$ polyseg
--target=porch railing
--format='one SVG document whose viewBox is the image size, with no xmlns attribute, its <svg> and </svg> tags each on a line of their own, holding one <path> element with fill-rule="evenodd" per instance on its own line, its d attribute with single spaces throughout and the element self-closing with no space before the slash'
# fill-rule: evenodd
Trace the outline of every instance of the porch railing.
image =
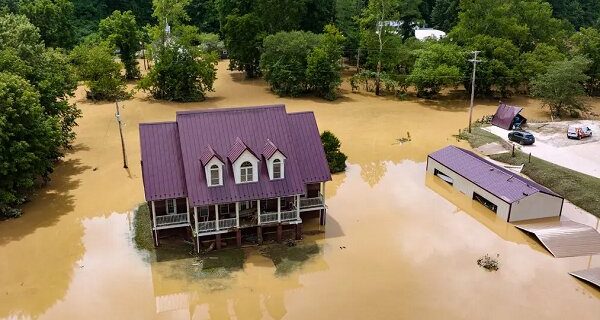
<svg viewBox="0 0 600 320">
<path fill-rule="evenodd" d="M 282 211 L 281 214 L 281 221 L 290 221 L 297 220 L 298 217 L 297 212 L 296 210 L 291 210 L 289 211 Z"/>
<path fill-rule="evenodd" d="M 319 196 L 310 198 L 300 198 L 300 209 L 304 208 L 315 207 L 323 206 L 323 196 L 319 192 Z"/>
<path fill-rule="evenodd" d="M 187 212 L 182 214 L 172 214 L 166 215 L 156 216 L 156 227 L 166 226 L 179 224 L 188 223 L 189 223 L 188 216 Z"/>
<path fill-rule="evenodd" d="M 219 220 L 219 229 L 224 229 L 231 228 L 235 226 L 236 226 L 237 219 L 235 218 L 229 218 L 231 219 L 227 219 Z"/>
<path fill-rule="evenodd" d="M 205 222 L 199 222 L 198 225 L 198 231 L 199 233 L 206 232 L 215 231 L 216 229 L 216 221 L 207 221 Z"/>
<path fill-rule="evenodd" d="M 277 221 L 278 219 L 278 215 L 276 212 L 272 213 L 273 212 L 268 212 L 266 213 L 261 213 L 260 218 L 261 224 L 263 224 Z"/>
</svg>

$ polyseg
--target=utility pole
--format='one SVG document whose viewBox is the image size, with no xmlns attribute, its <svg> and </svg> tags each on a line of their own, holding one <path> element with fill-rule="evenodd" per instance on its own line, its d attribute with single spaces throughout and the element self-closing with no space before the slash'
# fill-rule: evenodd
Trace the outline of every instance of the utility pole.
<svg viewBox="0 0 600 320">
<path fill-rule="evenodd" d="M 473 63 L 472 81 L 471 92 L 471 97 L 469 115 L 469 119 L 468 132 L 471 133 L 471 129 L 472 117 L 474 102 L 475 85 L 476 73 L 476 66 L 478 62 L 481 62 L 481 60 L 477 60 L 477 56 L 480 51 L 474 51 L 470 52 L 473 54 L 473 59 L 468 60 Z"/>
<path fill-rule="evenodd" d="M 122 148 L 123 160 L 123 168 L 128 168 L 126 152 L 125 147 L 123 134 L 122 127 L 122 123 L 120 115 L 120 111 L 119 107 L 118 100 L 115 101 L 116 105 L 116 119 L 118 123 L 120 136 Z"/>
</svg>

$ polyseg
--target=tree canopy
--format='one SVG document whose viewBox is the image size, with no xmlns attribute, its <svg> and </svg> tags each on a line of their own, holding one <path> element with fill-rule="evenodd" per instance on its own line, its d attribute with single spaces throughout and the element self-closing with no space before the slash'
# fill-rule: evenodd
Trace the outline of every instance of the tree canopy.
<svg viewBox="0 0 600 320">
<path fill-rule="evenodd" d="M 127 79 L 133 79 L 141 77 L 136 58 L 136 54 L 141 48 L 142 35 L 137 25 L 135 17 L 131 11 L 121 12 L 116 10 L 108 17 L 99 22 L 99 33 L 102 38 L 106 39 L 113 46 L 119 50 L 119 55 L 125 68 L 125 74 Z"/>
</svg>

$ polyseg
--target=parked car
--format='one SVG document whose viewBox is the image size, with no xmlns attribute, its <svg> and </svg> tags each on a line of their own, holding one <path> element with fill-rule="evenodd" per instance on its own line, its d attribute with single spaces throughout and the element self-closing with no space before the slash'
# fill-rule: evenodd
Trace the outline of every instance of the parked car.
<svg viewBox="0 0 600 320">
<path fill-rule="evenodd" d="M 587 126 L 578 126 L 572 125 L 568 127 L 567 133 L 567 137 L 570 139 L 581 139 L 585 137 L 591 137 L 592 135 L 592 129 Z"/>
<path fill-rule="evenodd" d="M 513 131 L 508 134 L 508 140 L 516 142 L 522 145 L 530 145 L 534 143 L 535 141 L 535 137 L 531 133 L 524 131 Z"/>
</svg>

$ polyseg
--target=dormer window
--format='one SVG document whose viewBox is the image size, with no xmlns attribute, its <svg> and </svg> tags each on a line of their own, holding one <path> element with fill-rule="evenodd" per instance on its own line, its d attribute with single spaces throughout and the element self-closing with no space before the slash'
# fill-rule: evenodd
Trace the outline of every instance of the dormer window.
<svg viewBox="0 0 600 320">
<path fill-rule="evenodd" d="M 210 183 L 212 186 L 219 185 L 220 185 L 220 170 L 218 165 L 214 164 L 210 167 Z"/>
<path fill-rule="evenodd" d="M 282 177 L 282 168 L 283 164 L 281 160 L 280 159 L 276 159 L 274 160 L 273 161 L 273 179 L 281 179 Z"/>
<path fill-rule="evenodd" d="M 253 164 L 248 161 L 246 161 L 241 164 L 240 171 L 240 182 L 244 183 L 246 182 L 250 182 L 254 181 L 253 176 Z"/>
</svg>

